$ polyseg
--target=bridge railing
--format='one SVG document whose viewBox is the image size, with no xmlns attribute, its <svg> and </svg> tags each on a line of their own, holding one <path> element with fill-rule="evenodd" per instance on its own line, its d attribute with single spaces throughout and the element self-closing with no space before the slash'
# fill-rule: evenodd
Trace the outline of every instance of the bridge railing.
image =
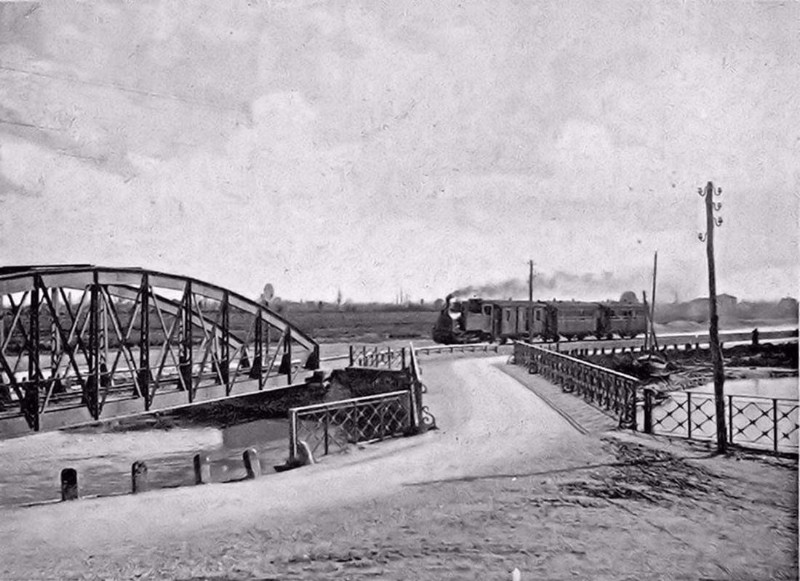
<svg viewBox="0 0 800 581">
<path fill-rule="evenodd" d="M 636 404 L 637 390 L 640 383 L 637 378 L 586 362 L 582 360 L 538 346 L 522 342 L 514 342 L 514 362 L 519 365 L 525 365 L 531 373 L 540 374 L 553 383 L 561 386 L 563 391 L 582 397 L 587 401 L 615 414 L 619 419 L 620 427 L 637 429 Z"/>
<path fill-rule="evenodd" d="M 489 352 L 499 353 L 500 345 L 495 343 L 476 343 L 474 344 L 442 345 L 421 347 L 416 348 L 416 353 L 419 355 L 443 354 L 452 353 L 491 353 Z"/>
<path fill-rule="evenodd" d="M 777 454 L 782 452 L 797 453 L 799 432 L 798 415 L 800 404 L 798 400 L 737 395 L 727 395 L 724 401 L 729 443 L 742 447 L 763 450 L 770 450 Z M 686 391 L 671 392 L 663 399 L 657 401 L 655 390 L 644 388 L 643 425 L 646 433 L 699 440 L 716 440 L 716 418 L 714 394 Z"/>
<path fill-rule="evenodd" d="M 342 450 L 352 444 L 384 439 L 401 435 L 418 434 L 435 427 L 435 418 L 422 401 L 427 390 L 421 379 L 422 371 L 413 344 L 408 348 L 390 348 L 358 349 L 351 347 L 348 357 L 352 367 L 366 367 L 380 369 L 390 373 L 402 374 L 408 389 L 333 402 L 293 408 L 289 411 L 290 427 L 290 463 L 296 463 L 298 455 L 298 446 L 301 441 L 307 444 L 312 455 L 325 455 Z M 341 361 L 342 356 L 327 358 L 327 361 Z"/>
<path fill-rule="evenodd" d="M 351 344 L 349 352 L 349 362 L 350 366 L 363 367 L 371 367 L 389 369 L 406 369 L 408 364 L 408 353 L 405 347 L 398 349 L 392 349 L 391 346 L 382 348 L 379 346 L 370 349 L 365 346 L 359 350 Z"/>
<path fill-rule="evenodd" d="M 345 450 L 349 446 L 357 443 L 375 441 L 409 433 L 414 427 L 414 408 L 410 389 L 389 393 L 350 399 L 329 403 L 293 408 L 289 411 L 290 427 L 290 461 L 295 461 L 298 456 L 298 444 L 301 440 L 306 443 L 315 457 Z"/>
<path fill-rule="evenodd" d="M 563 353 L 577 353 L 584 355 L 643 351 L 645 347 L 644 338 L 633 339 L 591 340 L 565 341 L 541 343 L 538 346 Z M 709 346 L 709 333 L 682 333 L 671 335 L 659 335 L 657 339 L 659 350 L 663 351 L 696 349 Z M 759 331 L 757 337 L 759 342 L 780 341 L 790 341 L 798 337 L 798 329 L 791 330 L 771 330 Z M 720 331 L 720 341 L 723 346 L 753 342 L 753 331 Z"/>
</svg>

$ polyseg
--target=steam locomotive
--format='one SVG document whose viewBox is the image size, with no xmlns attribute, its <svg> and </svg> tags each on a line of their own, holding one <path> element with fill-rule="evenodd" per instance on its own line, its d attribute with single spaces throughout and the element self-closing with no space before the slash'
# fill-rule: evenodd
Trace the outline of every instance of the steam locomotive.
<svg viewBox="0 0 800 581">
<path fill-rule="evenodd" d="M 459 343 L 505 341 L 509 339 L 539 338 L 546 341 L 581 339 L 591 336 L 597 339 L 611 339 L 616 335 L 622 338 L 633 338 L 646 331 L 645 307 L 641 304 L 631 302 L 521 301 L 509 300 L 505 301 L 474 298 L 463 300 L 455 300 L 449 295 L 433 329 L 432 335 L 435 342 L 448 344 Z"/>
</svg>

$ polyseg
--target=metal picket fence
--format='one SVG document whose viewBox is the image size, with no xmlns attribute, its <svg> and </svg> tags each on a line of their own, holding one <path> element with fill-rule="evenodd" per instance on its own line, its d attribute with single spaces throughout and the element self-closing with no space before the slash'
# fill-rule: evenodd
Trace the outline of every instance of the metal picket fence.
<svg viewBox="0 0 800 581">
<path fill-rule="evenodd" d="M 351 367 L 369 367 L 404 375 L 407 379 L 408 389 L 326 403 L 293 408 L 289 410 L 290 428 L 290 463 L 295 462 L 298 456 L 298 444 L 305 441 L 313 455 L 326 455 L 344 450 L 353 444 L 424 432 L 435 427 L 435 418 L 423 404 L 423 394 L 427 391 L 421 380 L 421 370 L 412 344 L 409 349 L 378 348 L 371 350 L 363 349 L 359 351 L 351 347 L 349 355 Z"/>
<path fill-rule="evenodd" d="M 351 345 L 349 356 L 350 366 L 363 367 L 370 367 L 390 369 L 405 369 L 408 364 L 408 353 L 405 347 L 398 349 L 389 347 L 381 348 L 380 346 L 370 349 L 363 347 L 359 350 Z"/>
<path fill-rule="evenodd" d="M 724 398 L 729 443 L 748 448 L 772 451 L 776 453 L 798 453 L 799 418 L 800 404 L 798 400 L 737 395 L 729 395 Z M 700 440 L 716 440 L 716 418 L 713 394 L 689 391 L 671 392 L 659 400 L 653 390 L 646 388 L 643 412 L 644 430 L 649 433 Z"/>
<path fill-rule="evenodd" d="M 531 373 L 538 373 L 556 385 L 560 385 L 563 391 L 582 397 L 587 401 L 615 414 L 619 419 L 620 427 L 636 429 L 636 405 L 637 389 L 640 383 L 638 379 L 573 357 L 523 342 L 514 342 L 514 362 L 519 365 L 526 365 Z"/>
<path fill-rule="evenodd" d="M 304 441 L 315 456 L 328 454 L 342 451 L 352 444 L 380 440 L 409 433 L 414 427 L 414 416 L 410 390 L 394 392 L 290 409 L 290 458 L 297 458 L 297 446 L 300 441 Z"/>
</svg>

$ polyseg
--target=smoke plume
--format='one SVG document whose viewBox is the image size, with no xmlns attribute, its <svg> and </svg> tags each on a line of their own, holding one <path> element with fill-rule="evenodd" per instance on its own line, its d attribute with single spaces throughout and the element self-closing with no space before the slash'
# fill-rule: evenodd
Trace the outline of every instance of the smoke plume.
<svg viewBox="0 0 800 581">
<path fill-rule="evenodd" d="M 617 276 L 607 271 L 600 274 L 590 273 L 576 274 L 558 271 L 551 275 L 536 275 L 533 280 L 533 298 L 540 300 L 601 300 L 610 299 L 617 300 L 623 292 L 636 289 L 641 283 L 632 278 Z M 459 299 L 474 297 L 490 299 L 515 299 L 522 300 L 528 298 L 528 279 L 511 278 L 499 282 L 466 286 L 453 291 L 453 297 Z"/>
</svg>

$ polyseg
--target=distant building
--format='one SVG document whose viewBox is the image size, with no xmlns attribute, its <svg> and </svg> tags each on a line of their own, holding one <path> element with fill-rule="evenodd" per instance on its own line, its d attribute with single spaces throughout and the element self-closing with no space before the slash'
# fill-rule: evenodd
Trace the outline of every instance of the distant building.
<svg viewBox="0 0 800 581">
<path fill-rule="evenodd" d="M 705 321 L 709 319 L 709 301 L 708 297 L 701 297 L 693 300 L 687 303 L 687 315 L 690 320 Z M 737 297 L 726 294 L 719 294 L 717 297 L 717 311 L 719 316 L 730 316 L 735 314 L 738 301 Z"/>
<path fill-rule="evenodd" d="M 780 300 L 777 306 L 778 313 L 783 316 L 789 316 L 798 317 L 798 300 L 792 297 L 785 297 Z"/>
</svg>

